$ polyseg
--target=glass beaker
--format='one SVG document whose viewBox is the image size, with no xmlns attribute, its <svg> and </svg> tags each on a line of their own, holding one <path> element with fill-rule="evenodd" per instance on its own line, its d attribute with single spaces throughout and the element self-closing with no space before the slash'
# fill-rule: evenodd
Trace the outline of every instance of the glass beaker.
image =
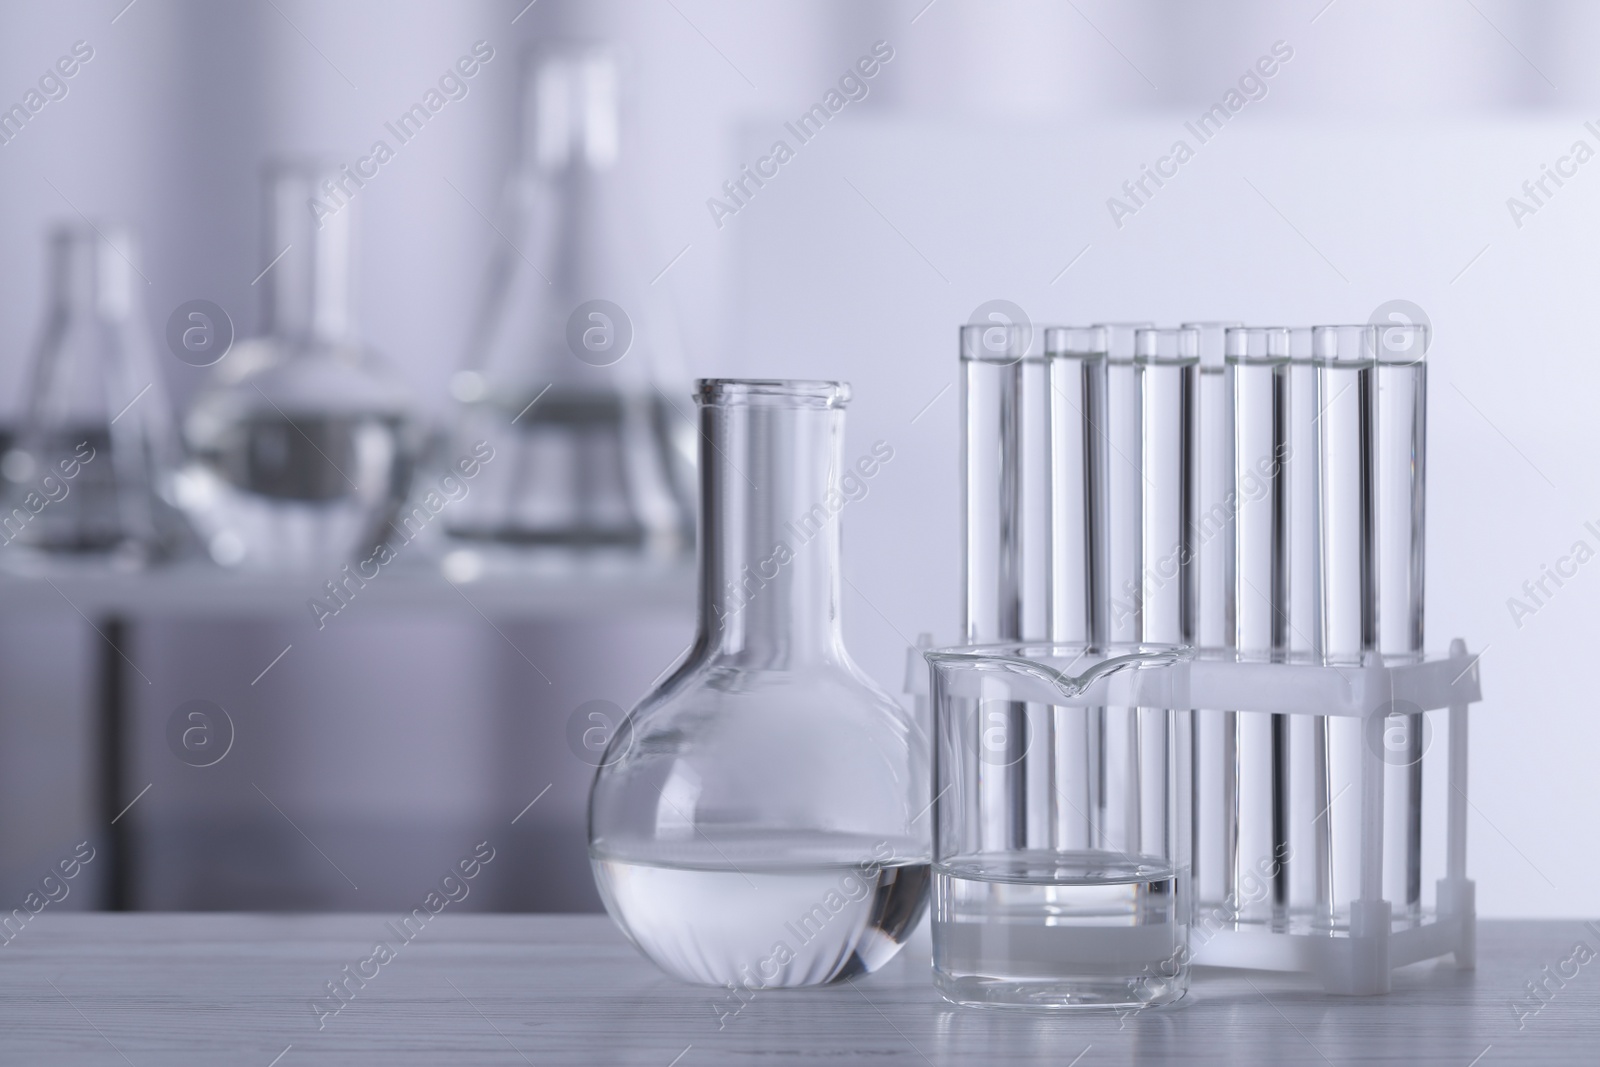
<svg viewBox="0 0 1600 1067">
<path fill-rule="evenodd" d="M 839 616 L 840 512 L 863 494 L 892 452 L 882 441 L 847 466 L 843 460 L 843 382 L 719 380 L 699 382 L 701 449 L 700 609 L 696 641 L 682 666 L 643 699 L 611 740 L 590 792 L 589 833 L 593 871 L 608 912 L 635 944 L 667 973 L 686 981 L 756 990 L 823 983 L 880 968 L 910 935 L 925 907 L 930 861 L 928 749 L 922 726 L 857 668 L 843 647 Z"/>
<path fill-rule="evenodd" d="M 519 158 L 507 187 L 501 234 L 463 368 L 452 379 L 458 445 L 454 455 L 485 439 L 504 457 L 485 469 L 471 496 L 452 509 L 445 522 L 452 537 L 474 545 L 644 548 L 668 552 L 686 548 L 690 539 L 694 423 L 660 390 L 656 374 L 671 378 L 682 358 L 675 322 L 656 263 L 645 254 L 634 199 L 642 182 L 622 118 L 620 65 L 610 49 L 568 43 L 532 56 L 524 68 Z"/>
<path fill-rule="evenodd" d="M 1162 645 L 1016 644 L 943 649 L 930 652 L 936 747 L 933 935 L 935 983 L 945 998 L 964 1004 L 1025 1008 L 1142 1007 L 1173 1002 L 1187 991 L 1192 900 L 1190 885 L 1190 726 L 1188 709 L 1188 649 Z M 1052 744 L 1048 760 L 1029 759 L 1030 749 Z M 1018 789 L 1010 780 L 1025 772 L 1028 780 Z"/>
<path fill-rule="evenodd" d="M 218 364 L 185 418 L 184 431 L 192 458 L 177 482 L 177 498 L 217 564 L 270 568 L 334 567 L 358 559 L 391 536 L 390 522 L 404 498 L 420 446 L 420 433 L 408 389 L 358 337 L 354 327 L 353 300 L 356 201 L 347 196 L 349 178 L 336 168 L 306 161 L 270 165 L 266 175 L 264 258 L 274 261 L 263 275 L 265 336 L 238 343 Z"/>
<path fill-rule="evenodd" d="M 140 306 L 133 240 L 123 227 L 85 223 L 56 226 L 49 243 L 49 306 L 29 385 L 27 405 L 17 438 L 0 463 L 6 481 L 0 542 L 18 550 L 137 566 L 177 550 L 187 531 L 162 492 L 178 461 L 179 451 L 164 387 L 153 357 Z"/>
</svg>

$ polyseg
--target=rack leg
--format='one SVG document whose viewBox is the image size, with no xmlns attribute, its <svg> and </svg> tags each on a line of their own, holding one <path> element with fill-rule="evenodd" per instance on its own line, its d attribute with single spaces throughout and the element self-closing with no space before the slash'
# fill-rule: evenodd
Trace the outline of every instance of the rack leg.
<svg viewBox="0 0 1600 1067">
<path fill-rule="evenodd" d="M 1350 951 L 1346 967 L 1324 982 L 1330 992 L 1355 995 L 1387 994 L 1390 987 L 1389 939 L 1391 930 L 1392 904 L 1383 898 L 1382 879 L 1384 808 L 1384 765 L 1370 743 L 1370 733 L 1361 751 L 1360 778 L 1361 808 L 1360 897 L 1351 904 Z M 1370 677 L 1383 665 L 1376 652 L 1367 652 L 1363 658 Z"/>
<path fill-rule="evenodd" d="M 1465 876 L 1468 751 L 1468 704 L 1452 704 L 1448 710 L 1448 785 L 1446 875 L 1437 885 L 1437 909 L 1441 920 L 1447 917 L 1458 919 L 1461 925 L 1458 946 L 1454 954 L 1458 969 L 1473 969 L 1475 965 L 1475 884 Z M 1465 643 L 1459 638 L 1452 642 L 1450 651 L 1452 659 L 1467 660 Z"/>
</svg>

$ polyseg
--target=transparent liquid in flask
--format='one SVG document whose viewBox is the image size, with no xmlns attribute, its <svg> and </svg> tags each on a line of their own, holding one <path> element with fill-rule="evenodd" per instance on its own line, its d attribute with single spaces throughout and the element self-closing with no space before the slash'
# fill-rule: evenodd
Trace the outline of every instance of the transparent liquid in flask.
<svg viewBox="0 0 1600 1067">
<path fill-rule="evenodd" d="M 925 862 L 879 861 L 870 838 L 846 834 L 809 833 L 778 837 L 778 850 L 766 835 L 753 855 L 749 842 L 726 833 L 633 853 L 626 859 L 597 854 L 592 861 L 599 892 L 630 938 L 664 969 L 685 981 L 710 985 L 735 984 L 749 988 L 815 985 L 873 971 L 893 957 L 911 933 L 926 901 L 930 866 Z"/>
</svg>

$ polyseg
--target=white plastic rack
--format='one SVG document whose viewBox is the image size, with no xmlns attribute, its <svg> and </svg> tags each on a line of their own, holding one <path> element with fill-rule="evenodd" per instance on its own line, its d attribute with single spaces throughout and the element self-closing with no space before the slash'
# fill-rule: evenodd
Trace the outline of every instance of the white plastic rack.
<svg viewBox="0 0 1600 1067">
<path fill-rule="evenodd" d="M 1472 969 L 1475 955 L 1475 886 L 1466 876 L 1468 707 L 1482 698 L 1478 661 L 1457 638 L 1446 656 L 1426 658 L 1419 662 L 1393 663 L 1373 652 L 1359 665 L 1251 662 L 1204 653 L 1190 664 L 1191 701 L 1195 707 L 1367 719 L 1401 705 L 1421 712 L 1446 712 L 1448 748 L 1445 876 L 1436 883 L 1436 906 L 1412 923 L 1394 924 L 1391 902 L 1383 898 L 1382 883 L 1385 766 L 1375 746 L 1363 746 L 1360 773 L 1360 898 L 1352 903 L 1348 930 L 1291 932 L 1250 925 L 1223 926 L 1194 949 L 1195 964 L 1315 974 L 1328 992 L 1358 995 L 1387 993 L 1394 968 L 1452 954 L 1459 969 Z"/>
</svg>

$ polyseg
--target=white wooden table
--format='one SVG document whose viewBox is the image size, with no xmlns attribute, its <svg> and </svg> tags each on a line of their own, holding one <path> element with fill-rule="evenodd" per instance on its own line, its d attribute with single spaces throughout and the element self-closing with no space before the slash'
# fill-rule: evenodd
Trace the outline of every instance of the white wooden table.
<svg viewBox="0 0 1600 1067">
<path fill-rule="evenodd" d="M 1479 970 L 1462 974 L 1448 964 L 1421 964 L 1401 973 L 1391 996 L 1370 999 L 1330 998 L 1298 980 L 1238 972 L 1198 972 L 1189 996 L 1174 1007 L 1127 1015 L 1042 1016 L 957 1008 L 939 1000 L 929 983 L 925 936 L 880 974 L 819 990 L 759 994 L 734 1016 L 720 991 L 679 985 L 655 972 L 602 917 L 439 915 L 320 1029 L 311 1002 L 342 969 L 370 956 L 395 915 L 304 916 L 46 913 L 0 948 L 0 1064 L 132 1064 L 141 1067 L 228 1064 L 291 1067 L 313 1064 L 636 1064 L 658 1067 L 737 1063 L 1039 1064 L 1085 1067 L 1122 1063 L 1494 1065 L 1600 1063 L 1600 957 L 1561 976 L 1579 941 L 1600 952 L 1600 936 L 1579 922 L 1482 922 Z M 1530 1009 L 1525 983 L 1551 973 L 1544 1007 L 1519 1019 L 1513 1002 Z"/>
</svg>

